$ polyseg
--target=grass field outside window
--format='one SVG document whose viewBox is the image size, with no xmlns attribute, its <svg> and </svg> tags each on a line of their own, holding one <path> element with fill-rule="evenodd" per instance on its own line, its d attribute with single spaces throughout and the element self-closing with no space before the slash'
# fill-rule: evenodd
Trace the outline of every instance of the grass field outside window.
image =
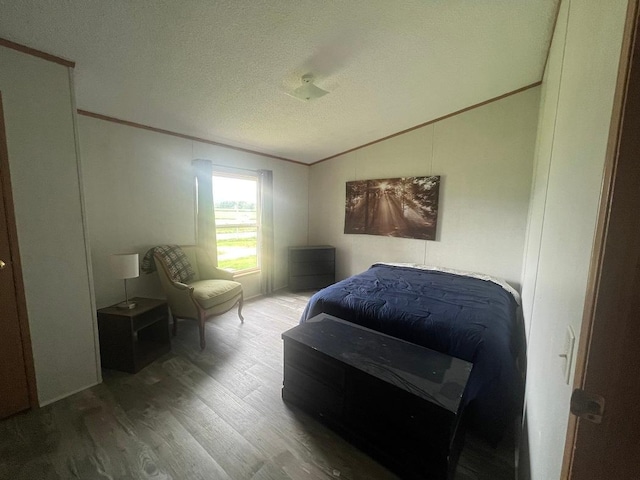
<svg viewBox="0 0 640 480">
<path fill-rule="evenodd" d="M 217 250 L 219 267 L 236 272 L 255 270 L 259 268 L 259 224 L 257 186 L 257 178 L 225 175 L 213 175 L 213 183 Z"/>
</svg>

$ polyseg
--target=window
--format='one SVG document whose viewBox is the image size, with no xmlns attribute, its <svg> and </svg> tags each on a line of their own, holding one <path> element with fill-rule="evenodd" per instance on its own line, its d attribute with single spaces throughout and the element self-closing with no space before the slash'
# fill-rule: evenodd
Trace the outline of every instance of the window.
<svg viewBox="0 0 640 480">
<path fill-rule="evenodd" d="M 259 224 L 258 177 L 220 173 L 213 173 L 213 188 L 218 266 L 235 272 L 240 272 L 256 270 L 260 268 L 259 242 Z"/>
</svg>

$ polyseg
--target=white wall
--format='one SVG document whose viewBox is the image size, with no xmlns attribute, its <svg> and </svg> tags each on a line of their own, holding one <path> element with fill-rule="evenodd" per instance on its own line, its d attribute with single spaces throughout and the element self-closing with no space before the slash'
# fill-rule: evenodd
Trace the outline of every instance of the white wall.
<svg viewBox="0 0 640 480">
<path fill-rule="evenodd" d="M 211 159 L 214 164 L 245 169 L 273 169 L 276 272 L 275 288 L 285 287 L 287 280 L 287 246 L 306 244 L 308 227 L 307 204 L 308 166 L 273 159 L 83 116 L 79 116 L 79 127 L 86 196 L 88 224 L 91 242 L 96 302 L 99 308 L 123 300 L 123 282 L 113 279 L 108 262 L 109 254 L 121 252 L 138 252 L 142 257 L 149 248 L 161 244 L 195 244 L 195 219 L 194 182 L 191 161 L 196 158 Z M 130 295 L 137 296 L 163 297 L 156 273 L 128 281 Z M 259 274 L 238 277 L 245 290 L 245 299 L 260 294 Z"/>
<path fill-rule="evenodd" d="M 543 85 L 537 153 L 528 229 L 528 237 L 523 274 L 523 307 L 528 335 L 528 361 L 526 407 L 530 461 L 530 474 L 534 480 L 551 480 L 560 478 L 571 390 L 564 378 L 562 353 L 565 331 L 570 325 L 578 336 L 581 327 L 583 308 L 605 158 L 627 0 L 563 0 Z"/>
<path fill-rule="evenodd" d="M 95 310 L 92 303 L 82 207 L 74 129 L 73 93 L 70 82 L 70 70 L 66 67 L 5 48 L 0 46 L 0 88 L 3 98 L 12 188 L 34 360 L 39 402 L 45 404 L 95 384 L 100 380 L 97 364 L 95 336 Z"/>
<path fill-rule="evenodd" d="M 504 278 L 518 288 L 520 282 L 536 131 L 539 96 L 539 87 L 523 92 L 373 145 L 312 166 L 309 185 L 310 243 L 335 245 L 337 249 L 337 278 L 343 278 L 365 270 L 376 261 L 414 262 L 482 272 Z M 421 175 L 441 175 L 437 241 L 429 241 L 366 235 L 344 235 L 345 185 L 346 181 Z"/>
</svg>

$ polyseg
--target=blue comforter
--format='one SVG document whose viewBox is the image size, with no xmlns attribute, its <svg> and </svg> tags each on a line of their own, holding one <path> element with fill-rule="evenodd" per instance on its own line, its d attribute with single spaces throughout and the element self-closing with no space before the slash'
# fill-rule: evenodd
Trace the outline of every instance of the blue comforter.
<svg viewBox="0 0 640 480">
<path fill-rule="evenodd" d="M 496 444 L 521 407 L 523 384 L 514 359 L 519 355 L 517 316 L 517 303 L 511 294 L 493 282 L 447 273 L 405 267 L 376 264 L 364 272 L 339 282 L 316 293 L 310 300 L 302 316 L 302 322 L 322 312 L 474 363 L 464 396 L 465 411 L 472 426 L 491 442 Z"/>
</svg>

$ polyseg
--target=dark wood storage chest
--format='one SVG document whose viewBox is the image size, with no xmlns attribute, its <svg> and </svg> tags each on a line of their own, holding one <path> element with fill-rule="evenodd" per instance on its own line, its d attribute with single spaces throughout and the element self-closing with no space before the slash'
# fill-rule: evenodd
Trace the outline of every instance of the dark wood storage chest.
<svg viewBox="0 0 640 480">
<path fill-rule="evenodd" d="M 326 314 L 322 314 L 284 333 L 284 366 L 283 399 L 296 405 L 314 415 L 407 479 L 434 479 L 441 480 L 453 478 L 458 454 L 462 443 L 461 425 L 462 397 L 472 367 L 471 363 L 352 324 Z"/>
<path fill-rule="evenodd" d="M 335 248 L 331 246 L 301 246 L 289 247 L 289 271 L 288 284 L 290 290 L 310 290 L 323 288 L 335 282 Z"/>
</svg>

